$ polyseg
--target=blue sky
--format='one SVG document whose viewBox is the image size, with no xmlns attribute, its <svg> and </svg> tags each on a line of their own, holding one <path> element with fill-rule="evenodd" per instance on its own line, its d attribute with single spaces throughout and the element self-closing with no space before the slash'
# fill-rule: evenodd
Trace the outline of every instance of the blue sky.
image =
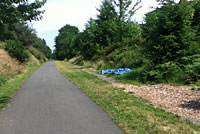
<svg viewBox="0 0 200 134">
<path fill-rule="evenodd" d="M 58 30 L 65 25 L 68 24 L 78 27 L 80 31 L 84 30 L 85 25 L 87 21 L 88 21 L 90 17 L 95 18 L 95 17 L 97 13 L 96 8 L 100 7 L 101 1 L 102 0 L 47 0 L 47 2 L 43 8 L 46 11 L 43 15 L 43 20 L 39 21 L 32 22 L 32 27 L 36 29 L 37 33 L 38 36 L 45 39 L 52 50 L 54 49 L 54 44 L 55 46 L 54 40 L 55 36 L 59 35 L 58 34 Z M 152 10 L 151 6 L 155 7 L 157 4 L 156 5 L 156 0 L 142 0 L 142 3 L 143 7 L 137 11 L 137 12 L 134 16 L 134 20 L 141 22 L 144 16 L 144 14 Z"/>
</svg>

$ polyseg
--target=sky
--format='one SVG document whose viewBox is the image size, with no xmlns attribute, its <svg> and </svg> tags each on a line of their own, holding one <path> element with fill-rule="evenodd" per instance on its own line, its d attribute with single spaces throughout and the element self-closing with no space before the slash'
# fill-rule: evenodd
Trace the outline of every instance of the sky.
<svg viewBox="0 0 200 134">
<path fill-rule="evenodd" d="M 103 0 L 47 0 L 47 2 L 43 8 L 42 9 L 46 11 L 43 15 L 43 19 L 40 21 L 36 21 L 32 22 L 32 27 L 37 30 L 37 34 L 40 38 L 44 38 L 46 41 L 48 46 L 53 50 L 55 44 L 54 40 L 55 38 L 58 34 L 58 30 L 67 24 L 78 27 L 80 31 L 84 31 L 85 25 L 89 19 L 90 17 L 95 18 L 97 14 L 98 13 L 96 9 L 100 6 L 102 2 L 101 1 Z M 142 8 L 137 11 L 133 18 L 135 20 L 133 21 L 142 22 L 143 18 L 144 18 L 144 14 L 148 13 L 148 12 L 153 10 L 152 7 L 156 7 L 157 3 L 156 4 L 156 0 L 142 0 Z"/>
</svg>

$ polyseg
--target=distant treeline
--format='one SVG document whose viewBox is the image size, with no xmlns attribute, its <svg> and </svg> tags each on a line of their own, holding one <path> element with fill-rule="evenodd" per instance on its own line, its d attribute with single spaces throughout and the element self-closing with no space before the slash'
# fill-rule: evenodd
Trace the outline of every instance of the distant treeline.
<svg viewBox="0 0 200 134">
<path fill-rule="evenodd" d="M 36 35 L 36 31 L 28 25 L 27 21 L 38 20 L 39 20 L 43 17 L 41 16 L 44 11 L 38 10 L 45 4 L 46 0 L 38 1 L 37 1 L 30 3 L 26 0 L 19 0 L 15 1 L 11 0 L 4 0 L 0 2 L 0 13 L 1 11 L 0 18 L 0 41 L 6 42 L 6 48 L 5 48 L 9 53 L 20 61 L 23 62 L 27 60 L 29 56 L 27 52 L 28 49 L 32 50 L 30 52 L 32 53 L 34 50 L 31 48 L 33 47 L 39 50 L 42 54 L 39 55 L 43 55 L 48 58 L 51 58 L 51 50 L 47 45 L 45 40 L 40 38 Z"/>
<path fill-rule="evenodd" d="M 136 11 L 140 8 L 140 0 L 138 0 L 134 3 L 130 0 L 103 0 L 101 6 L 97 9 L 98 13 L 96 19 L 90 19 L 87 24 L 84 31 L 80 32 L 78 28 L 70 25 L 66 25 L 59 30 L 59 34 L 55 39 L 56 44 L 55 46 L 54 57 L 59 60 L 70 59 L 74 57 L 79 57 L 78 61 L 90 61 L 94 63 L 98 63 L 98 61 L 102 61 L 104 65 L 99 66 L 99 68 L 107 68 L 128 67 L 133 68 L 134 71 L 126 77 L 145 83 L 172 83 L 187 84 L 199 81 L 200 77 L 200 0 L 181 0 L 177 3 L 172 0 L 159 0 L 160 6 L 153 11 L 147 14 L 143 24 L 138 24 L 132 21 L 132 17 Z"/>
</svg>

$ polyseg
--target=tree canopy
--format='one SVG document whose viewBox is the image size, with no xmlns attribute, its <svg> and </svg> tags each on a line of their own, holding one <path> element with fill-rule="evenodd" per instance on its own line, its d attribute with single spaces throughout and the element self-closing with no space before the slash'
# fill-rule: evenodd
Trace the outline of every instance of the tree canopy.
<svg viewBox="0 0 200 134">
<path fill-rule="evenodd" d="M 42 13 L 43 15 L 44 11 L 39 9 L 46 3 L 46 0 L 38 1 L 40 0 L 36 0 L 30 4 L 28 0 L 1 0 L 0 3 L 0 13 L 1 11 L 0 18 L 0 40 L 5 40 L 14 38 L 12 37 L 11 37 L 13 33 L 11 32 L 15 29 L 16 31 L 16 27 L 23 26 L 19 24 L 28 21 L 37 20 L 41 20 L 42 18 Z M 22 30 L 22 27 L 21 28 Z"/>
<path fill-rule="evenodd" d="M 39 1 L 37 0 L 30 4 L 28 0 L 1 0 L 0 5 L 0 13 L 1 11 L 0 18 L 0 24 L 11 23 L 13 23 L 21 21 L 25 21 L 30 20 L 28 21 L 36 20 L 40 20 L 42 18 L 41 14 L 45 12 L 41 10 L 39 10 L 46 2 L 46 0 Z"/>
<path fill-rule="evenodd" d="M 140 0 L 132 1 L 134 0 L 103 0 L 101 6 L 97 9 L 98 13 L 96 19 L 91 18 L 87 23 L 84 31 L 76 34 L 77 35 L 72 34 L 73 38 L 66 34 L 67 29 L 63 28 L 63 32 L 60 33 L 56 41 L 56 48 L 55 53 L 60 54 L 64 53 L 62 59 L 69 59 L 76 56 L 81 56 L 82 60 L 88 60 L 94 62 L 103 61 L 104 65 L 99 65 L 99 68 L 126 67 L 134 68 L 136 71 L 129 78 L 138 80 L 146 83 L 150 82 L 159 83 L 159 82 L 166 83 L 174 82 L 183 84 L 187 83 L 196 82 L 200 80 L 200 22 L 200 0 L 182 0 L 178 1 L 170 0 L 157 0 L 160 4 L 160 6 L 156 8 L 151 12 L 146 15 L 144 23 L 139 25 L 132 21 L 132 17 L 136 11 L 140 8 Z M 69 43 L 69 38 L 74 40 Z"/>
</svg>

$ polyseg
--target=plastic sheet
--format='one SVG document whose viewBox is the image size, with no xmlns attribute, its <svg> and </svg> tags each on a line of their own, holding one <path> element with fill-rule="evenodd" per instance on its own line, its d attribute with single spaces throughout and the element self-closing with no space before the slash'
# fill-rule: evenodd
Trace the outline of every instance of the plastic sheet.
<svg viewBox="0 0 200 134">
<path fill-rule="evenodd" d="M 103 75 L 108 74 L 118 75 L 122 75 L 133 71 L 129 68 L 120 68 L 118 69 L 113 69 L 101 70 L 100 73 L 101 74 Z"/>
</svg>

